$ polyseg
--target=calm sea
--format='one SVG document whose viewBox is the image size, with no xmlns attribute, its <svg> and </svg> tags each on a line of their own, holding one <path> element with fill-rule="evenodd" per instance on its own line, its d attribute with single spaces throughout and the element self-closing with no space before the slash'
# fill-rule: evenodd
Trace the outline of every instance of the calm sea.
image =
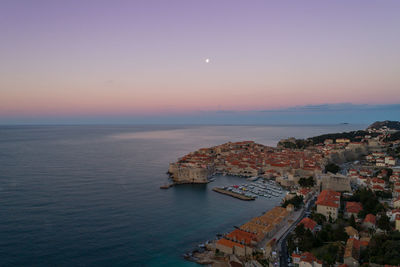
<svg viewBox="0 0 400 267">
<path fill-rule="evenodd" d="M 230 141 L 251 140 L 268 145 L 275 145 L 279 139 L 289 137 L 306 137 L 320 134 L 365 128 L 365 125 L 342 125 L 314 126 L 0 126 L 0 266 L 194 266 L 195 264 L 183 260 L 182 254 L 189 251 L 205 240 L 214 238 L 216 233 L 226 232 L 278 204 L 280 199 L 258 199 L 253 202 L 245 202 L 213 192 L 211 188 L 216 185 L 227 185 L 246 182 L 236 177 L 219 177 L 209 185 L 182 185 L 166 190 L 158 188 L 167 181 L 168 164 L 184 154 L 197 149 Z"/>
</svg>

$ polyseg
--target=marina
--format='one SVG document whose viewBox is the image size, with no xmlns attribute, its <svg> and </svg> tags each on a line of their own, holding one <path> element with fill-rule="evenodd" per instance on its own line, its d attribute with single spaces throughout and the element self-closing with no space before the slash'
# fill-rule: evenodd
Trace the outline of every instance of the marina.
<svg viewBox="0 0 400 267">
<path fill-rule="evenodd" d="M 255 197 L 253 197 L 242 194 L 235 192 L 229 191 L 225 189 L 216 187 L 212 189 L 214 190 L 213 191 L 227 195 L 243 200 L 247 201 L 251 200 L 255 200 Z"/>
<path fill-rule="evenodd" d="M 217 192 L 235 197 L 244 200 L 253 200 L 259 197 L 269 198 L 276 197 L 281 197 L 284 193 L 281 187 L 277 185 L 272 181 L 267 182 L 263 181 L 256 181 L 258 182 L 246 183 L 238 185 L 234 185 L 214 188 L 212 189 Z"/>
</svg>

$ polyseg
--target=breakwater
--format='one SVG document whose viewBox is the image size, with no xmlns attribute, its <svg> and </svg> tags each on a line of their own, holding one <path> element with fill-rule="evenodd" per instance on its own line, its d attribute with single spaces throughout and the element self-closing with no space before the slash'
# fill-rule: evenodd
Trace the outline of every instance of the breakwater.
<svg viewBox="0 0 400 267">
<path fill-rule="evenodd" d="M 235 198 L 236 198 L 247 201 L 255 200 L 255 198 L 254 197 L 250 197 L 246 196 L 233 192 L 226 190 L 222 188 L 214 187 L 212 190 L 219 193 L 231 196 Z"/>
</svg>

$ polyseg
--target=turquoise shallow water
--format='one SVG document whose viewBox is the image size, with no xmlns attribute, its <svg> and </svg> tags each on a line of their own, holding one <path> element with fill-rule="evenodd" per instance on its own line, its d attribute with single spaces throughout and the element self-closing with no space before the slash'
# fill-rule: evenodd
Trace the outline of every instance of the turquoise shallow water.
<svg viewBox="0 0 400 267">
<path fill-rule="evenodd" d="M 212 186 L 244 183 L 243 179 L 235 177 L 218 177 L 213 183 L 206 185 L 183 185 L 160 191 L 159 186 L 166 182 L 168 163 L 193 150 L 229 141 L 252 140 L 269 145 L 275 145 L 279 139 L 290 136 L 305 137 L 319 134 L 364 128 L 364 125 L 341 125 L 315 126 L 0 126 L 0 266 L 191 266 L 196 265 L 183 260 L 182 254 L 189 251 L 205 240 L 214 238 L 216 233 L 226 232 L 278 204 L 279 199 L 258 199 L 253 202 L 240 201 L 211 191 Z"/>
</svg>

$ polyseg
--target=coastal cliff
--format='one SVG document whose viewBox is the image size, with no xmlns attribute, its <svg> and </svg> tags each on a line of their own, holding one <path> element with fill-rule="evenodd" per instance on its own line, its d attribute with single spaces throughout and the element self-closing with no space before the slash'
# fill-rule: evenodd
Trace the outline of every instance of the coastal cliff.
<svg viewBox="0 0 400 267">
<path fill-rule="evenodd" d="M 197 166 L 181 166 L 180 164 L 176 163 L 171 163 L 169 167 L 168 174 L 169 172 L 170 176 L 175 184 L 192 183 L 206 183 L 208 182 L 208 178 L 213 174 L 212 168 L 210 166 L 209 168 L 205 167 L 205 168 Z"/>
</svg>

